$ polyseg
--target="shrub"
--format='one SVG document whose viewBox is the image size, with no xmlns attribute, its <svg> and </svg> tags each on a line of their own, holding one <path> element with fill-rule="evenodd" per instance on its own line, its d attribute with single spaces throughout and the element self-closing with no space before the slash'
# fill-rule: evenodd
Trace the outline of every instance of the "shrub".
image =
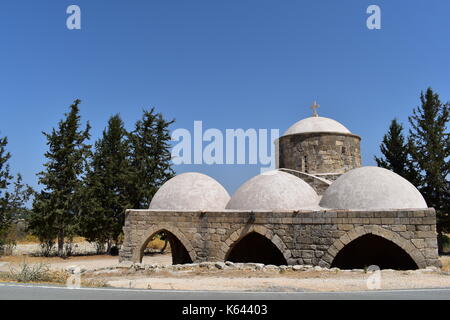
<svg viewBox="0 0 450 320">
<path fill-rule="evenodd" d="M 68 277 L 69 276 L 67 272 L 59 271 L 52 271 L 48 265 L 43 263 L 33 264 L 24 262 L 16 269 L 12 268 L 6 276 L 7 279 L 18 282 L 44 282 L 61 283 L 65 283 Z"/>
<path fill-rule="evenodd" d="M 10 279 L 19 282 L 46 282 L 51 281 L 50 270 L 48 265 L 42 263 L 36 264 L 30 264 L 25 262 L 20 265 L 18 269 L 11 269 L 9 275 Z"/>
</svg>

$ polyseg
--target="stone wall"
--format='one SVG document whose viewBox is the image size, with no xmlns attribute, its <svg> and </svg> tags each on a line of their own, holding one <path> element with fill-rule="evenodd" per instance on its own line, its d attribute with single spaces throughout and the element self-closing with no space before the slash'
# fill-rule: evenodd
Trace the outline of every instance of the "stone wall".
<svg viewBox="0 0 450 320">
<path fill-rule="evenodd" d="M 301 264 L 316 265 L 329 268 L 340 250 L 354 240 L 367 234 L 377 235 L 394 243 L 408 254 L 420 268 L 440 265 L 438 258 L 436 234 L 436 218 L 434 209 L 418 210 L 364 211 L 337 210 L 294 212 L 236 211 L 212 212 L 135 210 L 127 210 L 124 230 L 125 238 L 120 254 L 120 261 L 140 262 L 147 243 L 153 235 L 162 230 L 167 231 L 182 244 L 184 254 L 191 262 L 214 261 L 225 261 L 233 247 L 243 238 L 251 232 L 255 232 L 270 240 L 281 252 L 289 265 Z M 174 261 L 180 262 L 184 257 L 174 257 Z M 264 250 L 264 248 L 254 248 L 254 250 Z"/>
<path fill-rule="evenodd" d="M 286 168 L 311 174 L 324 173 L 344 173 L 350 170 L 361 166 L 360 143 L 360 137 L 352 134 L 320 132 L 322 133 L 308 133 L 289 135 L 280 137 L 277 142 L 278 146 L 278 159 L 277 164 L 279 168 Z"/>
</svg>

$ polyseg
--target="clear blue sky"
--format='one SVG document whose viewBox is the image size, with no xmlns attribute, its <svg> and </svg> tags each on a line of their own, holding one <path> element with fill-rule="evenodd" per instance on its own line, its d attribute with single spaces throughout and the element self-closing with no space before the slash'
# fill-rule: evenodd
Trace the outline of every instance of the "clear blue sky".
<svg viewBox="0 0 450 320">
<path fill-rule="evenodd" d="M 36 173 L 41 170 L 47 145 L 41 131 L 50 131 L 63 116 L 74 99 L 81 98 L 82 121 L 90 120 L 92 127 L 92 142 L 98 138 L 111 114 L 120 113 L 129 128 L 140 118 L 142 109 L 153 105 L 168 118 L 177 118 L 173 128 L 192 128 L 194 120 L 202 120 L 205 128 L 279 128 L 282 133 L 297 120 L 310 116 L 309 104 L 316 98 L 321 106 L 318 114 L 338 120 L 362 138 L 363 165 L 374 165 L 373 156 L 379 153 L 379 144 L 391 120 L 396 117 L 407 126 L 407 117 L 419 102 L 419 92 L 430 86 L 436 90 L 444 101 L 450 100 L 450 0 L 411 1 L 317 0 L 313 1 L 287 0 L 175 0 L 167 1 L 145 0 L 122 1 L 100 0 L 2 0 L 0 4 L 0 136 L 8 136 L 12 170 L 22 173 L 27 183 L 37 188 Z M 199 171 L 217 178 L 231 193 L 247 179 L 259 173 L 259 165 L 192 165 L 175 167 L 177 172 Z M 66 28 L 66 8 L 71 4 L 80 5 L 82 12 L 82 31 L 71 31 Z M 372 3 L 382 8 L 382 30 L 371 31 L 366 28 L 366 9 Z"/>
</svg>

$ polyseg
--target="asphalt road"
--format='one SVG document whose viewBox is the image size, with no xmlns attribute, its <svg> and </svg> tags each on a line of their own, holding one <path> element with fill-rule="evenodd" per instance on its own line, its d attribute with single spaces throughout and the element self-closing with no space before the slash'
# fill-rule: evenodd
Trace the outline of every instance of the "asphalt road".
<svg viewBox="0 0 450 320">
<path fill-rule="evenodd" d="M 392 290 L 344 292 L 245 292 L 207 291 L 180 291 L 124 289 L 92 288 L 71 289 L 64 287 L 20 284 L 0 284 L 0 300 L 119 300 L 183 300 L 187 299 L 192 300 L 318 300 L 329 300 L 333 299 L 348 300 L 360 299 L 369 300 L 375 300 L 379 299 L 388 300 L 396 300 L 400 299 L 413 300 L 417 299 L 434 300 L 450 300 L 450 288 L 434 289 Z"/>
</svg>

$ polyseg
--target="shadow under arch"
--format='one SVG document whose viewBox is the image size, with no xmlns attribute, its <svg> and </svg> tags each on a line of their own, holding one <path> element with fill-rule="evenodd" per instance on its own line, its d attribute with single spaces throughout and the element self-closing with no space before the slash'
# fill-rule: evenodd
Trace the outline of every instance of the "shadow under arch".
<svg viewBox="0 0 450 320">
<path fill-rule="evenodd" d="M 160 228 L 155 231 L 153 230 L 147 233 L 143 240 L 139 248 L 136 253 L 139 256 L 135 256 L 134 260 L 138 262 L 142 262 L 144 251 L 147 247 L 148 243 L 152 240 L 153 237 L 159 233 L 164 232 L 167 238 L 170 245 L 172 257 L 172 264 L 179 264 L 192 263 L 194 259 L 191 257 L 190 253 L 187 248 L 183 242 L 187 243 L 185 239 L 179 239 L 183 237 L 178 232 L 178 235 L 171 231 L 165 228 Z"/>
<path fill-rule="evenodd" d="M 259 263 L 275 265 L 287 265 L 286 259 L 280 250 L 271 240 L 257 232 L 252 231 L 234 243 L 230 248 L 225 257 L 225 260 L 233 262 L 248 263 Z"/>
<path fill-rule="evenodd" d="M 406 239 L 397 233 L 377 225 L 373 225 L 369 226 L 359 226 L 348 231 L 333 243 L 322 257 L 319 264 L 324 267 L 330 267 L 336 256 L 344 247 L 354 240 L 367 234 L 377 235 L 382 238 L 390 241 L 402 249 L 411 257 L 418 268 L 424 268 L 427 266 L 425 257 L 422 253 L 410 240 Z"/>
<path fill-rule="evenodd" d="M 342 269 L 360 269 L 365 268 L 371 265 L 376 265 L 381 269 L 412 270 L 418 269 L 418 266 L 411 256 L 403 249 L 392 241 L 386 239 L 381 236 L 369 233 L 361 236 L 353 240 L 344 246 L 337 254 L 334 258 L 330 266 Z"/>
</svg>

